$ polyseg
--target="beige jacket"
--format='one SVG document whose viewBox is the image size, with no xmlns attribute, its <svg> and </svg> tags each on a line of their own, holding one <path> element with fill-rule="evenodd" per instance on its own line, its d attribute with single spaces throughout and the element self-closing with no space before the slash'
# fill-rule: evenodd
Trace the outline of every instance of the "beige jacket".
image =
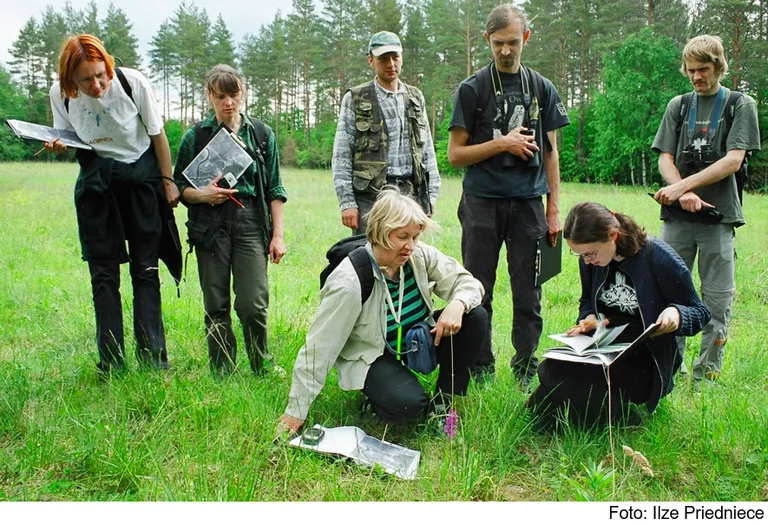
<svg viewBox="0 0 768 525">
<path fill-rule="evenodd" d="M 337 368 L 340 387 L 344 390 L 362 390 L 370 365 L 385 352 L 386 300 L 387 286 L 380 272 L 374 271 L 374 286 L 369 300 L 362 306 L 360 281 L 348 257 L 331 273 L 321 291 L 321 301 L 314 321 L 307 334 L 306 343 L 299 352 L 294 366 L 291 392 L 285 413 L 305 421 L 309 408 L 323 387 L 328 373 L 333 366 Z M 429 310 L 428 323 L 434 326 L 432 294 L 446 301 L 461 300 L 470 310 L 480 305 L 484 291 L 481 283 L 476 279 L 454 259 L 443 254 L 434 247 L 418 242 L 408 262 L 412 267 L 417 285 Z M 370 243 L 366 247 L 372 255 Z"/>
</svg>

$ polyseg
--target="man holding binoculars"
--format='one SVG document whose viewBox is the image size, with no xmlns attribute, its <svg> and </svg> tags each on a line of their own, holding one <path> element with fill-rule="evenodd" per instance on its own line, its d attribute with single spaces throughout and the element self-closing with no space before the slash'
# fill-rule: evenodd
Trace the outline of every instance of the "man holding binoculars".
<svg viewBox="0 0 768 525">
<path fill-rule="evenodd" d="M 694 89 L 693 93 L 673 98 L 669 103 L 652 146 L 660 155 L 658 163 L 659 171 L 668 185 L 653 196 L 662 205 L 661 216 L 663 222 L 660 237 L 674 248 L 691 271 L 697 254 L 702 299 L 712 312 L 712 319 L 702 332 L 701 351 L 693 366 L 692 376 L 696 390 L 705 382 L 715 382 L 720 375 L 735 288 L 735 261 L 734 240 L 735 228 L 745 224 L 740 194 L 748 152 L 760 150 L 758 119 L 755 101 L 749 96 L 723 87 L 720 82 L 728 69 L 721 38 L 702 34 L 690 40 L 683 51 L 681 72 L 688 76 Z M 685 339 L 678 338 L 679 357 L 684 358 Z M 682 372 L 687 373 L 683 359 Z"/>
<path fill-rule="evenodd" d="M 453 166 L 466 168 L 463 184 L 463 193 L 458 212 L 462 228 L 462 254 L 464 266 L 483 284 L 485 291 L 482 304 L 488 313 L 488 334 L 473 369 L 475 375 L 495 372 L 494 356 L 491 350 L 492 299 L 501 244 L 505 242 L 513 299 L 512 343 L 516 352 L 510 364 L 521 385 L 526 387 L 536 372 L 536 350 L 542 330 L 540 286 L 534 286 L 537 239 L 548 232 L 553 244 L 561 228 L 558 205 L 560 177 L 556 130 L 569 124 L 567 112 L 554 86 L 537 72 L 521 65 L 521 53 L 530 33 L 524 12 L 510 4 L 496 6 L 489 15 L 484 35 L 493 53 L 493 62 L 462 82 L 458 89 L 450 126 L 448 157 Z M 547 197 L 545 210 L 542 197 L 545 193 Z"/>
</svg>

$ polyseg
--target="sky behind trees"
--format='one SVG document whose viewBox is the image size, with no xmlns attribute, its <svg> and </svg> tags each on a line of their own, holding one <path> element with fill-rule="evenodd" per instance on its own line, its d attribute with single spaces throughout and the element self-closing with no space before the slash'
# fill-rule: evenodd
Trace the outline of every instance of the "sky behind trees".
<svg viewBox="0 0 768 525">
<path fill-rule="evenodd" d="M 214 21 L 220 13 L 236 40 L 240 41 L 246 33 L 256 33 L 260 25 L 271 21 L 278 10 L 285 14 L 291 11 L 291 0 L 233 0 L 226 2 L 211 0 L 195 0 L 195 4 L 201 9 L 205 8 Z M 127 15 L 133 23 L 133 32 L 139 41 L 139 52 L 145 63 L 150 41 L 164 20 L 171 17 L 181 0 L 132 0 L 128 2 L 115 2 Z M 2 16 L 0 23 L 0 63 L 7 64 L 12 58 L 8 50 L 26 22 L 31 17 L 38 18 L 47 5 L 52 5 L 58 10 L 63 7 L 62 3 L 45 0 L 0 0 L 0 12 Z M 90 0 L 70 0 L 73 9 L 83 9 Z M 96 0 L 100 12 L 106 13 L 111 0 Z"/>
</svg>

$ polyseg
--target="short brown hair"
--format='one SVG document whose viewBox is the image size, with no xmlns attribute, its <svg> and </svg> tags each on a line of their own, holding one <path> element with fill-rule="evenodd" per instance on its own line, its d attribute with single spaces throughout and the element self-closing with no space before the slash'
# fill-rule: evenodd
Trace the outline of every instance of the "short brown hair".
<svg viewBox="0 0 768 525">
<path fill-rule="evenodd" d="M 224 64 L 219 64 L 210 69 L 205 75 L 206 88 L 209 93 L 220 93 L 226 95 L 235 96 L 243 92 L 243 80 L 241 75 L 231 66 Z"/>
<path fill-rule="evenodd" d="M 522 26 L 523 34 L 528 30 L 528 20 L 523 10 L 512 4 L 502 4 L 495 7 L 490 13 L 487 19 L 485 32 L 490 35 L 497 31 L 504 29 L 511 24 L 514 20 L 518 20 Z"/>
<path fill-rule="evenodd" d="M 79 88 L 75 80 L 75 71 L 83 61 L 95 62 L 104 61 L 107 75 L 111 80 L 114 76 L 114 58 L 107 53 L 102 42 L 95 36 L 88 34 L 80 34 L 67 37 L 62 44 L 58 73 L 62 98 L 74 98 L 78 96 Z"/>
<path fill-rule="evenodd" d="M 612 231 L 619 232 L 616 241 L 616 254 L 625 257 L 629 257 L 638 253 L 646 241 L 646 232 L 629 216 L 616 212 L 612 212 L 601 204 L 594 202 L 582 202 L 574 206 L 568 213 L 563 230 L 564 238 L 576 244 L 604 243 L 609 241 Z"/>
<path fill-rule="evenodd" d="M 725 52 L 720 36 L 700 35 L 689 40 L 684 49 L 682 55 L 682 59 L 681 72 L 687 76 L 687 68 L 686 59 L 692 59 L 702 63 L 713 63 L 719 81 L 725 76 L 728 70 L 728 65 L 725 56 Z"/>
</svg>

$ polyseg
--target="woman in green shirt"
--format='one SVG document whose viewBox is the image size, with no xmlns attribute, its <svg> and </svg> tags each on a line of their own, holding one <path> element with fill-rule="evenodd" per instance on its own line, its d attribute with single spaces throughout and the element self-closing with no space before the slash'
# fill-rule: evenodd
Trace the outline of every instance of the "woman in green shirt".
<svg viewBox="0 0 768 525">
<path fill-rule="evenodd" d="M 213 373 L 226 374 L 235 370 L 237 345 L 231 323 L 231 282 L 235 294 L 234 307 L 242 325 L 246 349 L 252 370 L 258 374 L 263 371 L 265 362 L 271 359 L 267 343 L 267 313 L 268 301 L 267 258 L 277 265 L 286 252 L 283 236 L 283 207 L 286 197 L 279 172 L 279 157 L 275 137 L 271 129 L 259 121 L 248 117 L 240 110 L 244 92 L 242 78 L 231 66 L 217 65 L 206 74 L 207 95 L 214 113 L 184 134 L 176 162 L 174 178 L 181 192 L 181 200 L 189 209 L 187 226 L 190 245 L 196 249 L 200 283 L 204 298 L 205 320 L 210 363 Z M 218 184 L 223 174 L 219 174 L 206 186 L 196 189 L 182 173 L 222 123 L 231 129 L 257 158 L 244 172 L 233 188 L 222 188 Z"/>
</svg>

